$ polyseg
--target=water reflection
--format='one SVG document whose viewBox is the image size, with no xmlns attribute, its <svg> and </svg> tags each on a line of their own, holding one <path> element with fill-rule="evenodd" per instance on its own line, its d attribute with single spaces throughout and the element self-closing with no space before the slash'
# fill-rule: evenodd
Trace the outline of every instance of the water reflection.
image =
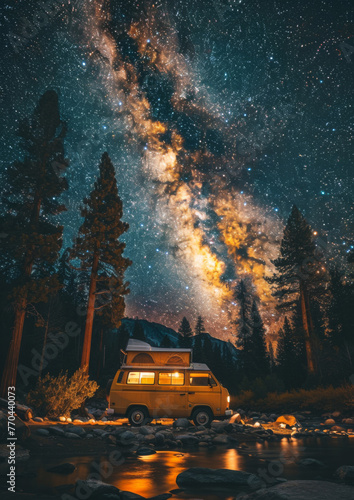
<svg viewBox="0 0 354 500">
<path fill-rule="evenodd" d="M 328 480 L 337 467 L 344 464 L 354 466 L 354 440 L 313 439 L 293 440 L 284 439 L 279 442 L 254 443 L 243 449 L 217 448 L 213 450 L 169 451 L 162 451 L 152 455 L 128 458 L 122 465 L 115 467 L 108 465 L 108 456 L 87 457 L 69 457 L 59 460 L 55 458 L 45 460 L 40 456 L 32 457 L 30 461 L 18 464 L 18 486 L 26 492 L 42 493 L 54 493 L 56 487 L 68 484 L 74 484 L 77 479 L 85 479 L 92 473 L 99 474 L 104 482 L 112 484 L 122 490 L 131 491 L 146 497 L 151 497 L 177 488 L 176 476 L 184 470 L 193 467 L 222 468 L 252 472 L 258 474 L 260 470 L 281 470 L 281 475 L 287 479 L 314 479 L 314 474 Z M 224 493 L 201 492 L 186 492 L 174 494 L 174 498 L 212 500 L 235 498 L 235 495 Z M 78 468 L 71 474 L 65 476 L 46 472 L 49 467 L 68 461 L 72 463 Z M 312 457 L 325 462 L 325 468 L 315 470 L 301 466 L 297 462 L 302 458 Z M 1 464 L 0 473 L 6 475 L 6 465 Z M 273 464 L 282 464 L 278 468 Z"/>
</svg>

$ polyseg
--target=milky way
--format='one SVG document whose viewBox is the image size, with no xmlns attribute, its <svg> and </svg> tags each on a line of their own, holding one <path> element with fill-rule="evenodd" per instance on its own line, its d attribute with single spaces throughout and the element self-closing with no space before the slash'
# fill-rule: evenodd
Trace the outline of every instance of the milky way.
<svg viewBox="0 0 354 500">
<path fill-rule="evenodd" d="M 19 118 L 30 111 L 40 94 L 47 88 L 55 88 L 60 96 L 61 112 L 70 127 L 65 151 L 72 162 L 68 173 L 71 188 L 66 197 L 65 242 L 68 246 L 80 222 L 79 203 L 92 187 L 101 153 L 107 149 L 116 167 L 119 187 L 124 204 L 125 220 L 130 224 L 125 254 L 135 262 L 129 271 L 131 293 L 127 301 L 127 314 L 176 326 L 184 315 L 193 323 L 201 313 L 210 332 L 228 338 L 235 329 L 233 323 L 238 313 L 232 290 L 240 277 L 249 279 L 261 300 L 261 309 L 268 326 L 276 319 L 274 303 L 263 275 L 271 271 L 271 260 L 276 257 L 283 224 L 292 204 L 296 202 L 324 242 L 330 259 L 343 257 L 354 243 L 352 137 L 353 115 L 351 105 L 354 47 L 350 1 L 334 8 L 326 1 L 301 7 L 285 1 L 262 6 L 256 2 L 230 1 L 189 2 L 55 1 L 41 2 L 4 2 L 1 30 L 5 49 L 1 78 L 3 117 L 6 144 L 2 144 L 3 169 L 19 154 L 13 135 Z"/>
</svg>

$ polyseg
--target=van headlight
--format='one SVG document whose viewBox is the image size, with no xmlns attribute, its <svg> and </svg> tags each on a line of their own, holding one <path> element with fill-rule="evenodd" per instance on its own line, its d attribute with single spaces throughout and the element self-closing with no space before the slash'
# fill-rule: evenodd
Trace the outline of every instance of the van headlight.
<svg viewBox="0 0 354 500">
<path fill-rule="evenodd" d="M 228 395 L 227 398 L 227 403 L 230 403 L 230 395 Z"/>
</svg>

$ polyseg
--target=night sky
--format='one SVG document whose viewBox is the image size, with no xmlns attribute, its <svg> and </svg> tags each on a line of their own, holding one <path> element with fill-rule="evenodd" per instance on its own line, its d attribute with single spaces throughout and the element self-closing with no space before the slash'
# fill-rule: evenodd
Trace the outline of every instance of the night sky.
<svg viewBox="0 0 354 500">
<path fill-rule="evenodd" d="M 283 225 L 295 202 L 311 224 L 328 260 L 343 259 L 354 245 L 353 86 L 354 62 L 354 19 L 352 1 L 279 1 L 164 0 L 148 1 L 30 0 L 3 0 L 0 8 L 1 52 L 0 86 L 1 96 L 1 171 L 21 155 L 15 135 L 20 118 L 31 113 L 42 93 L 51 88 L 59 92 L 61 116 L 69 127 L 65 148 L 70 164 L 67 174 L 71 187 L 64 197 L 68 210 L 62 217 L 65 227 L 65 247 L 70 245 L 80 223 L 80 203 L 92 188 L 102 153 L 107 150 L 116 168 L 119 191 L 124 203 L 124 219 L 130 224 L 125 255 L 134 261 L 127 274 L 131 291 L 127 301 L 127 315 L 157 321 L 176 328 L 184 314 L 194 324 L 199 313 L 204 317 L 209 333 L 229 338 L 237 309 L 231 290 L 241 277 L 251 282 L 260 297 L 263 315 L 269 325 L 276 318 L 270 290 L 263 277 L 271 271 L 271 260 L 277 256 Z"/>
</svg>

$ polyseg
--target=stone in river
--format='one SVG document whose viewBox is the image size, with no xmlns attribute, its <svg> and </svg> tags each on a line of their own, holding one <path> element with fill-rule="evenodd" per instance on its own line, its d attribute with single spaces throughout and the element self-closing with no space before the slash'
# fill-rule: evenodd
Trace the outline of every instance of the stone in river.
<svg viewBox="0 0 354 500">
<path fill-rule="evenodd" d="M 338 478 L 345 481 L 347 480 L 352 481 L 354 481 L 354 466 L 346 465 L 344 465 L 339 467 L 336 471 L 334 475 Z"/>
<path fill-rule="evenodd" d="M 316 459 L 312 458 L 306 458 L 301 460 L 297 463 L 301 466 L 312 467 L 324 467 L 325 465 L 324 463 Z"/>
<path fill-rule="evenodd" d="M 78 498 L 88 498 L 91 500 L 100 500 L 106 498 L 110 498 L 113 500 L 116 496 L 117 500 L 122 499 L 123 498 L 119 489 L 112 485 L 107 484 L 97 480 L 89 479 L 84 481 L 82 480 L 77 480 L 75 489 L 75 493 Z M 139 498 L 137 497 L 126 497 L 127 499 L 130 498 Z"/>
<path fill-rule="evenodd" d="M 43 429 L 41 428 L 36 430 L 36 434 L 37 434 L 41 436 L 49 436 L 50 433 L 49 432 L 47 429 Z"/>
<path fill-rule="evenodd" d="M 76 468 L 74 464 L 68 462 L 68 463 L 59 464 L 59 465 L 47 469 L 47 472 L 49 472 L 61 474 L 70 474 L 75 471 Z"/>
<path fill-rule="evenodd" d="M 294 480 L 264 489 L 263 488 L 251 494 L 242 496 L 242 500 L 353 500 L 354 496 L 354 487 L 347 485 L 332 483 L 326 481 L 306 480 Z"/>
<path fill-rule="evenodd" d="M 182 488 L 186 487 L 199 488 L 217 488 L 219 487 L 232 488 L 241 486 L 256 489 L 262 487 L 263 483 L 260 478 L 253 474 L 247 472 L 235 470 L 225 469 L 194 468 L 190 468 L 179 474 L 176 479 L 177 485 Z"/>
</svg>

